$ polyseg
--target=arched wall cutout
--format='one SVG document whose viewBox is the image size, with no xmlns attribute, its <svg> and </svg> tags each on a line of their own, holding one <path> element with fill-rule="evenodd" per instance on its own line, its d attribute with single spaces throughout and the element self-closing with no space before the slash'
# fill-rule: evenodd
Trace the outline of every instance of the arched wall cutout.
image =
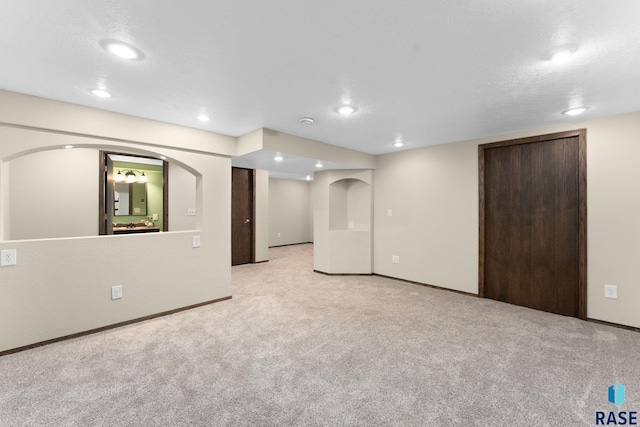
<svg viewBox="0 0 640 427">
<path fill-rule="evenodd" d="M 198 198 L 203 196 L 197 191 L 198 182 L 202 177 L 198 170 L 177 159 L 179 152 L 169 156 L 153 151 L 125 145 L 74 144 L 72 149 L 66 149 L 58 144 L 26 148 L 5 157 L 0 167 L 2 171 L 0 197 L 3 201 L 0 211 L 3 226 L 0 240 L 5 241 L 87 237 L 101 235 L 99 218 L 100 202 L 99 161 L 101 148 L 134 156 L 166 157 L 172 176 L 179 178 L 173 181 L 169 179 L 172 197 L 168 197 L 164 208 L 149 213 L 157 213 L 159 218 L 163 218 L 163 212 L 174 210 L 174 218 L 158 222 L 158 226 L 167 231 L 183 231 L 197 228 L 200 223 L 200 216 L 186 217 L 187 210 L 201 205 Z"/>
<path fill-rule="evenodd" d="M 358 181 L 363 183 L 367 185 L 370 185 L 370 183 L 358 178 L 342 178 L 331 181 L 329 184 L 332 185 L 339 182 L 344 181 L 347 183 Z"/>
<path fill-rule="evenodd" d="M 197 169 L 176 158 L 158 151 L 143 149 L 124 144 L 120 145 L 116 144 L 99 144 L 101 143 L 89 144 L 85 143 L 83 144 L 68 144 L 74 147 L 69 149 L 84 148 L 114 152 L 119 152 L 136 155 L 155 157 L 166 161 L 171 164 L 179 166 L 197 177 L 202 175 Z M 15 159 L 35 153 L 56 150 L 66 150 L 67 148 L 58 144 L 30 148 L 15 152 L 5 156 L 1 159 L 4 163 Z"/>
</svg>

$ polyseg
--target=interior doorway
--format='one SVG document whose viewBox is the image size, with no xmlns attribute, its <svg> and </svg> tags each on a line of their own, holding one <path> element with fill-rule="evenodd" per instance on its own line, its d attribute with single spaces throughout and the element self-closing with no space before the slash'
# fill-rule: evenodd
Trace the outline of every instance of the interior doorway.
<svg viewBox="0 0 640 427">
<path fill-rule="evenodd" d="M 480 255 L 479 296 L 518 305 L 568 316 L 586 318 L 586 129 L 572 131 L 483 145 L 479 146 L 480 194 Z"/>
<path fill-rule="evenodd" d="M 122 234 L 163 231 L 169 231 L 169 196 L 168 192 L 169 184 L 169 169 L 167 161 L 148 156 L 104 151 L 99 152 L 99 235 Z"/>
<path fill-rule="evenodd" d="M 255 243 L 254 239 L 255 233 L 255 179 L 254 170 L 232 167 L 232 205 L 231 225 L 232 239 L 232 265 L 246 264 L 255 262 Z"/>
</svg>

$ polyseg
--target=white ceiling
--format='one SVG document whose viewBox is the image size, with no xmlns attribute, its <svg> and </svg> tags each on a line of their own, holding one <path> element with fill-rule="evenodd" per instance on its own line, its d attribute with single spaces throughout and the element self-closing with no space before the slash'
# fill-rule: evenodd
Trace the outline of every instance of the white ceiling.
<svg viewBox="0 0 640 427">
<path fill-rule="evenodd" d="M 403 138 L 407 149 L 640 110 L 640 0 L 458 0 L 329 0 L 317 1 L 285 0 L 191 0 L 187 2 L 111 0 L 3 1 L 0 22 L 0 88 L 236 136 L 263 127 L 373 154 L 392 152 L 395 138 Z M 109 55 L 98 43 L 104 39 L 118 39 L 134 45 L 144 52 L 145 59 L 131 62 Z M 565 64 L 544 59 L 551 50 L 568 42 L 578 49 Z M 562 111 L 581 104 L 591 108 L 578 119 L 561 115 Z M 359 110 L 349 118 L 338 115 L 335 109 L 345 102 L 355 104 Z M 112 99 L 99 99 L 89 91 L 100 86 L 112 93 Z M 313 125 L 300 125 L 297 120 L 305 115 L 316 119 Z M 212 120 L 202 124 L 195 117 L 206 112 Z"/>
</svg>

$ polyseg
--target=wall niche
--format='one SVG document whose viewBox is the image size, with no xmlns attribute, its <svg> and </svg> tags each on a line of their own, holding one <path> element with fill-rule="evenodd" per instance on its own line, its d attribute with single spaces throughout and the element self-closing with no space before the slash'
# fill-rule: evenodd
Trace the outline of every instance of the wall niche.
<svg viewBox="0 0 640 427">
<path fill-rule="evenodd" d="M 330 184 L 329 189 L 329 213 L 330 211 L 329 226 L 330 230 L 370 230 L 371 213 L 369 208 L 370 188 L 369 184 L 359 179 L 347 178 L 345 179 L 340 179 Z"/>
<path fill-rule="evenodd" d="M 314 187 L 314 270 L 328 274 L 372 274 L 372 184 L 373 172 L 369 170 L 334 170 L 315 173 Z"/>
</svg>

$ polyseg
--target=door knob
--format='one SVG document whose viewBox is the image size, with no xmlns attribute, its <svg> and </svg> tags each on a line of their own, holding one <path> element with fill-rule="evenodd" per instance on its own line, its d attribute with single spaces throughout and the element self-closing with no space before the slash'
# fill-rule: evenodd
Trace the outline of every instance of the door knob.
<svg viewBox="0 0 640 427">
<path fill-rule="evenodd" d="M 250 219 L 246 219 L 244 222 L 246 225 L 246 223 L 250 223 L 251 222 Z"/>
</svg>

